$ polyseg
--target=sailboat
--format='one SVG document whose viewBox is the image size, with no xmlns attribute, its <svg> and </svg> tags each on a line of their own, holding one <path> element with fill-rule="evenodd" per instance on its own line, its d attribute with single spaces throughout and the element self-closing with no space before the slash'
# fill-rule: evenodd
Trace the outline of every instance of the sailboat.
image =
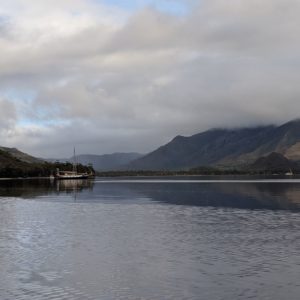
<svg viewBox="0 0 300 300">
<path fill-rule="evenodd" d="M 293 176 L 294 174 L 292 170 L 290 168 L 288 173 L 287 171 L 285 174 L 287 176 Z"/>
<path fill-rule="evenodd" d="M 89 174 L 87 173 L 78 173 L 77 170 L 77 166 L 76 157 L 75 148 L 74 146 L 73 164 L 73 170 L 71 171 L 60 171 L 57 167 L 55 177 L 57 179 L 87 179 L 89 178 Z"/>
</svg>

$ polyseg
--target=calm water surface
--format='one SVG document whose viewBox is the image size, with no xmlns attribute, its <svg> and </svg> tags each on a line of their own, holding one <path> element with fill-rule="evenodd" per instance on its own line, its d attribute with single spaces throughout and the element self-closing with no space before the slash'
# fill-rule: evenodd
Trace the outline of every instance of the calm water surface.
<svg viewBox="0 0 300 300">
<path fill-rule="evenodd" d="M 0 182 L 0 300 L 63 299 L 67 300 L 130 299 L 158 300 L 169 299 L 203 299 L 218 300 L 246 299 L 299 300 L 300 296 L 300 183 L 296 180 L 230 181 L 207 181 L 194 178 L 188 180 L 158 179 L 149 180 L 102 180 L 75 182 L 69 181 L 59 182 L 22 180 Z"/>
</svg>

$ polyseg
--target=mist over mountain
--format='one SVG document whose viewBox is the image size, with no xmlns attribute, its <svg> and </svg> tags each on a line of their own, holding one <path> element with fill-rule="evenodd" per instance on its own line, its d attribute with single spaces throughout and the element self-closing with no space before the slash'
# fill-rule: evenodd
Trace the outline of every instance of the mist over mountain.
<svg viewBox="0 0 300 300">
<path fill-rule="evenodd" d="M 110 171 L 119 170 L 133 161 L 143 156 L 142 154 L 136 153 L 115 153 L 111 154 L 97 155 L 85 154 L 77 155 L 75 160 L 78 163 L 85 165 L 91 164 L 95 170 L 100 171 Z M 64 162 L 74 162 L 74 157 L 66 159 L 48 159 L 48 161 L 55 162 L 55 161 Z"/>
<path fill-rule="evenodd" d="M 200 166 L 212 166 L 220 168 L 224 168 L 241 167 L 252 163 L 260 157 L 266 156 L 274 151 L 283 155 L 288 159 L 296 161 L 300 160 L 300 120 L 294 120 L 279 126 L 265 126 L 253 128 L 229 129 L 212 129 L 189 137 L 179 136 L 175 137 L 172 141 L 150 153 L 134 161 L 126 166 L 127 169 L 136 170 L 177 170 L 188 169 Z"/>
<path fill-rule="evenodd" d="M 128 164 L 134 160 L 139 158 L 142 157 L 142 154 L 136 153 L 112 153 L 114 154 L 96 155 L 79 155 L 76 157 L 76 161 L 84 165 L 92 164 L 95 170 L 100 171 L 114 170 L 118 170 L 123 167 L 123 166 Z"/>
</svg>

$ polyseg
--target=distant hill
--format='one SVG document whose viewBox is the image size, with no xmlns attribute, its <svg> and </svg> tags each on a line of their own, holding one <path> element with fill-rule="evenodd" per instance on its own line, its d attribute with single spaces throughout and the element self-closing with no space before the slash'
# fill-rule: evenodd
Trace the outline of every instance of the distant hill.
<svg viewBox="0 0 300 300">
<path fill-rule="evenodd" d="M 139 158 L 142 157 L 142 154 L 136 153 L 112 153 L 114 154 L 96 155 L 79 155 L 76 157 L 77 161 L 78 162 L 85 165 L 90 164 L 92 164 L 95 170 L 99 171 L 118 170 L 123 166 L 128 164 L 134 160 Z"/>
<path fill-rule="evenodd" d="M 23 168 L 27 166 L 28 163 L 24 162 L 17 158 L 13 156 L 8 152 L 3 150 L 0 147 L 0 169 L 6 168 L 9 167 Z"/>
<path fill-rule="evenodd" d="M 36 158 L 27 154 L 23 152 L 22 152 L 16 148 L 0 147 L 0 150 L 4 152 L 9 153 L 12 157 L 16 158 L 21 161 L 23 162 L 30 163 L 40 163 L 44 160 L 37 158 Z"/>
<path fill-rule="evenodd" d="M 10 151 L 6 151 L 1 148 L 0 151 L 0 177 L 14 177 L 33 176 L 37 176 L 43 172 L 45 168 L 40 168 L 44 163 L 40 161 L 39 163 L 30 163 L 20 159 L 11 154 Z M 18 150 L 14 149 L 13 153 L 16 154 L 15 153 L 19 154 Z M 6 149 L 8 148 L 3 148 Z"/>
<path fill-rule="evenodd" d="M 44 160 L 38 159 L 33 157 L 14 148 L 0 147 L 0 178 L 33 177 L 47 177 L 51 175 L 58 168 L 62 170 L 72 170 L 72 164 L 66 163 L 55 163 L 47 162 Z M 79 172 L 88 172 L 92 171 L 90 167 L 79 164 L 78 167 Z"/>
<path fill-rule="evenodd" d="M 128 164 L 134 160 L 139 158 L 143 156 L 142 154 L 136 153 L 112 153 L 114 154 L 94 155 L 84 154 L 76 156 L 76 161 L 84 165 L 92 164 L 94 169 L 97 171 L 110 171 L 119 170 L 123 168 L 123 166 Z M 55 162 L 55 161 L 64 162 L 68 161 L 69 162 L 73 162 L 73 157 L 72 157 L 68 159 L 61 159 L 57 160 L 53 159 L 48 160 L 48 161 Z"/>
<path fill-rule="evenodd" d="M 272 153 L 265 157 L 258 158 L 255 162 L 248 167 L 248 170 L 255 171 L 275 173 L 285 173 L 290 171 L 291 170 L 294 172 L 300 170 L 299 165 L 295 162 L 288 159 L 280 153 L 272 152 Z"/>
<path fill-rule="evenodd" d="M 292 160 L 296 161 L 300 160 L 300 120 L 295 120 L 279 126 L 265 126 L 253 128 L 231 129 L 213 129 L 189 137 L 177 136 L 172 141 L 152 152 L 142 157 L 135 160 L 127 165 L 125 169 L 136 170 L 172 170 L 189 169 L 200 166 L 212 166 L 222 168 L 243 167 L 251 164 L 260 157 L 268 155 L 273 152 L 279 153 Z"/>
</svg>

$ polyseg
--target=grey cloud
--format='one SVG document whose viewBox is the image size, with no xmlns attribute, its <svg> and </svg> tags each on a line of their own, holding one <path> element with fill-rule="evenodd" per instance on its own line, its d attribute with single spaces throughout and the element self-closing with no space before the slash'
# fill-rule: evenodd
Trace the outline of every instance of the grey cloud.
<svg viewBox="0 0 300 300">
<path fill-rule="evenodd" d="M 167 141 L 178 134 L 188 135 L 213 127 L 247 126 L 260 124 L 279 123 L 298 117 L 300 89 L 298 82 L 300 56 L 299 52 L 300 4 L 295 0 L 212 0 L 194 1 L 191 12 L 183 17 L 171 16 L 147 7 L 119 23 L 114 20 L 104 22 L 93 13 L 94 6 L 85 6 L 82 1 L 75 1 L 86 17 L 70 16 L 70 1 L 64 0 L 59 8 L 63 13 L 58 14 L 49 7 L 49 19 L 53 25 L 47 32 L 47 26 L 33 10 L 22 18 L 17 15 L 12 19 L 20 21 L 13 24 L 14 39 L 0 42 L 2 53 L 0 60 L 0 93 L 10 89 L 33 91 L 36 97 L 28 101 L 17 99 L 20 103 L 17 113 L 11 106 L 12 121 L 20 117 L 30 120 L 30 125 L 17 124 L 13 132 L 5 141 L 12 146 L 17 146 L 39 156 L 66 156 L 74 143 L 84 152 L 101 153 L 119 151 L 134 151 L 147 152 Z M 25 16 L 41 20 L 41 28 L 33 28 Z M 26 0 L 27 4 L 35 5 L 35 1 Z M 41 12 L 40 4 L 36 9 Z M 6 105 L 13 105 L 6 101 Z"/>
<path fill-rule="evenodd" d="M 14 104 L 9 101 L 5 99 L 0 99 L 0 136 L 2 135 L 6 135 L 11 134 L 17 120 L 17 114 L 16 109 Z"/>
<path fill-rule="evenodd" d="M 10 37 L 11 29 L 10 18 L 8 16 L 2 15 L 0 13 L 0 40 L 7 39 Z"/>
<path fill-rule="evenodd" d="M 179 18 L 168 16 L 154 10 L 145 9 L 130 19 L 127 25 L 118 32 L 112 40 L 110 50 L 118 51 L 123 49 L 127 50 L 142 49 L 181 48 L 196 51 L 213 51 L 218 54 L 231 53 L 245 55 L 262 55 L 279 52 L 299 50 L 299 34 L 298 17 L 300 9 L 300 3 L 296 0 L 267 0 L 263 1 L 257 0 L 233 0 L 229 2 L 224 0 L 214 0 L 210 1 L 201 1 L 186 18 Z"/>
</svg>

